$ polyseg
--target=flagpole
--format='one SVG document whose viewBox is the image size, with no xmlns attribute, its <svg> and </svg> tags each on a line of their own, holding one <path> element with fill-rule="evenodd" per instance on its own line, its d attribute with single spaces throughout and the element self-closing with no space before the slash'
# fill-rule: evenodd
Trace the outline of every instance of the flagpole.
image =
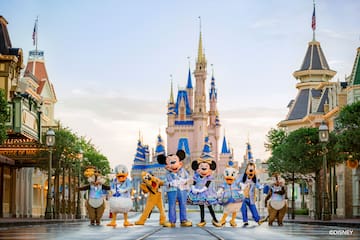
<svg viewBox="0 0 360 240">
<path fill-rule="evenodd" d="M 35 31 L 36 29 L 35 40 L 35 45 L 36 49 L 35 47 L 35 53 L 37 57 L 38 47 L 38 17 L 37 15 L 36 22 L 36 27 Z"/>
<path fill-rule="evenodd" d="M 313 6 L 314 10 L 313 11 L 312 22 L 313 36 L 313 41 L 315 41 L 315 35 L 316 23 L 315 8 L 315 0 L 313 0 Z"/>
</svg>

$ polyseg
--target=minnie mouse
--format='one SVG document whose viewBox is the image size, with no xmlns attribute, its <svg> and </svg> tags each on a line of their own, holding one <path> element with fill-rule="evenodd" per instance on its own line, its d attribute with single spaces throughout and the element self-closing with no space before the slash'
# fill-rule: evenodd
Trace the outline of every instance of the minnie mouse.
<svg viewBox="0 0 360 240">
<path fill-rule="evenodd" d="M 200 213 L 201 219 L 200 223 L 197 224 L 198 227 L 202 227 L 206 225 L 204 218 L 205 213 L 204 206 L 207 206 L 212 217 L 212 222 L 215 227 L 218 222 L 216 217 L 212 205 L 217 205 L 217 195 L 214 186 L 212 182 L 213 178 L 212 173 L 216 168 L 216 164 L 212 159 L 201 158 L 192 162 L 192 168 L 195 172 L 193 179 L 193 186 L 192 186 L 188 196 L 188 203 L 194 205 L 199 205 L 200 209 Z"/>
<path fill-rule="evenodd" d="M 168 214 L 169 221 L 164 223 L 164 227 L 175 227 L 176 219 L 176 200 L 179 204 L 181 227 L 192 227 L 192 222 L 187 219 L 186 212 L 186 208 L 187 192 L 189 188 L 188 179 L 189 181 L 189 175 L 187 171 L 183 168 L 182 160 L 185 159 L 185 153 L 183 150 L 179 150 L 174 154 L 169 154 L 167 157 L 163 154 L 157 156 L 158 163 L 166 165 L 165 168 L 167 170 L 165 178 L 165 183 L 164 185 L 166 189 L 168 198 L 168 207 L 169 211 Z"/>
</svg>

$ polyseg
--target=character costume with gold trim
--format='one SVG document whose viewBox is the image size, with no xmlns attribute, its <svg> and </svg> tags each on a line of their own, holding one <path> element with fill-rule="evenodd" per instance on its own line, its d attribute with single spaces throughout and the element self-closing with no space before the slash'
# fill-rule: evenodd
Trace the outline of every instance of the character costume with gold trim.
<svg viewBox="0 0 360 240">
<path fill-rule="evenodd" d="M 110 190 L 110 187 L 107 185 L 105 185 L 106 180 L 101 176 L 100 171 L 95 168 L 97 167 L 91 166 L 87 166 L 84 172 L 84 175 L 87 179 L 89 184 L 78 188 L 78 191 L 88 190 L 88 199 L 85 204 L 88 214 L 90 220 L 90 224 L 93 225 L 96 223 L 96 225 L 100 225 L 100 221 L 104 212 L 105 208 L 105 202 L 103 198 L 103 190 Z"/>
<path fill-rule="evenodd" d="M 280 175 L 276 174 L 275 174 L 268 194 L 266 198 L 265 199 L 265 208 L 267 205 L 269 217 L 268 218 L 269 222 L 269 226 L 273 226 L 272 225 L 275 219 L 277 219 L 278 225 L 281 226 L 283 225 L 283 219 L 287 211 L 286 191 L 285 186 L 285 181 Z"/>
<path fill-rule="evenodd" d="M 155 206 L 159 209 L 160 215 L 159 224 L 162 225 L 166 222 L 166 217 L 164 209 L 162 197 L 162 193 L 160 187 L 164 185 L 163 181 L 151 174 L 143 171 L 141 174 L 142 176 L 142 182 L 140 185 L 141 190 L 145 193 L 149 195 L 148 196 L 145 208 L 143 212 L 138 221 L 135 222 L 135 225 L 144 225 L 148 217 L 154 208 Z"/>
</svg>

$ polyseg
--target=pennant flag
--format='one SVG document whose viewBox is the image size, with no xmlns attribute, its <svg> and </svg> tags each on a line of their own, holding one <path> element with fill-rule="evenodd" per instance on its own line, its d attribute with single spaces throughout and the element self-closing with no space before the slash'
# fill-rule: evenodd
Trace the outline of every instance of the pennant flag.
<svg viewBox="0 0 360 240">
<path fill-rule="evenodd" d="M 35 47 L 37 35 L 37 21 L 36 19 L 34 26 L 32 37 L 33 41 L 33 44 Z"/>
<path fill-rule="evenodd" d="M 316 21 L 315 8 L 315 4 L 314 6 L 312 18 L 312 21 L 311 26 L 313 31 L 315 31 L 316 27 Z"/>
</svg>

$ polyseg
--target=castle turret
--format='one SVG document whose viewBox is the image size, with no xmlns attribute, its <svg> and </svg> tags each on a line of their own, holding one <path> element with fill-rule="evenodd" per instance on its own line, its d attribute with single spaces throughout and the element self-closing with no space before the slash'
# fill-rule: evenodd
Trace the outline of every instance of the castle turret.
<svg viewBox="0 0 360 240">
<path fill-rule="evenodd" d="M 159 134 L 157 138 L 157 143 L 155 151 L 155 156 L 162 155 L 160 154 L 166 155 L 164 143 L 160 134 Z"/>
<path fill-rule="evenodd" d="M 209 112 L 209 118 L 208 133 L 213 149 L 214 155 L 216 160 L 218 160 L 218 153 L 219 149 L 218 144 L 220 136 L 220 127 L 221 127 L 217 109 L 217 90 L 215 86 L 215 81 L 214 72 L 212 69 L 211 88 L 210 86 L 209 99 L 209 103 L 210 107 Z"/>
<path fill-rule="evenodd" d="M 223 172 L 226 167 L 227 164 L 230 160 L 232 155 L 226 139 L 225 134 L 224 134 L 221 151 L 219 157 L 219 159 L 217 163 L 217 173 L 220 175 L 222 175 Z"/>
<path fill-rule="evenodd" d="M 327 104 L 331 104 L 331 108 L 333 108 L 333 103 L 329 93 L 332 89 L 335 90 L 335 84 L 330 81 L 336 73 L 336 71 L 330 69 L 319 42 L 314 39 L 309 44 L 305 56 L 300 69 L 294 72 L 293 75 L 296 79 L 300 81 L 296 86 L 298 93 L 295 100 L 293 100 L 288 104 L 289 112 L 285 120 L 281 121 L 279 124 L 280 127 L 287 127 L 285 131 L 291 131 L 298 128 L 300 126 L 311 126 L 311 124 L 315 122 L 322 123 L 322 114 L 326 114 L 328 110 Z"/>
<path fill-rule="evenodd" d="M 189 67 L 187 83 L 186 90 L 188 95 L 189 101 L 189 103 L 191 111 L 193 111 L 194 107 L 193 98 L 193 88 L 192 83 L 191 72 L 190 67 Z"/>
<path fill-rule="evenodd" d="M 205 84 L 207 72 L 206 73 L 207 62 L 205 56 L 203 52 L 202 35 L 200 30 L 200 32 L 197 61 L 196 64 L 196 69 L 194 73 L 196 80 L 195 92 L 194 99 L 194 110 L 193 114 L 194 124 L 194 138 L 193 136 L 194 142 L 192 152 L 192 159 L 196 159 L 200 156 L 202 148 L 203 140 L 208 134 L 207 129 L 208 114 L 206 110 L 206 103 Z"/>
<path fill-rule="evenodd" d="M 169 133 L 173 133 L 174 130 L 173 129 L 175 121 L 175 107 L 173 91 L 173 82 L 171 81 L 170 97 L 169 99 L 167 108 L 168 108 L 167 114 L 168 116 L 168 126 L 167 130 Z"/>
</svg>

